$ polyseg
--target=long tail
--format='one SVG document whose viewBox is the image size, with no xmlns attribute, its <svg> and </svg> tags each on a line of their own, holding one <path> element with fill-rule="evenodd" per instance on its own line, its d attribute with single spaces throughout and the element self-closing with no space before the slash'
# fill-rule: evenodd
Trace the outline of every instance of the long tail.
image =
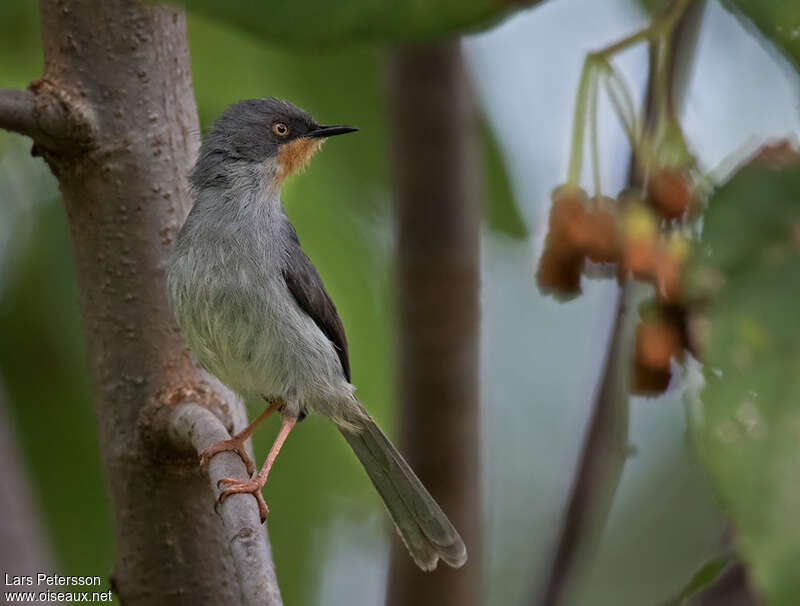
<svg viewBox="0 0 800 606">
<path fill-rule="evenodd" d="M 359 459 L 381 497 L 399 533 L 416 564 L 422 569 L 427 571 L 435 569 L 439 558 L 452 567 L 458 568 L 467 561 L 466 548 L 460 536 L 447 517 L 397 450 L 369 415 L 364 410 L 364 418 L 359 431 L 353 432 L 340 426 L 340 431 Z"/>
</svg>

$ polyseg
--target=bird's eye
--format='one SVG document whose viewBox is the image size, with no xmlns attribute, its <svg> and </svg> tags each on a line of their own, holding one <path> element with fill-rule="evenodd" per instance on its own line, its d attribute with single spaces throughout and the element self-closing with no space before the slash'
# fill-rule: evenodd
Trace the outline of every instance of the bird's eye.
<svg viewBox="0 0 800 606">
<path fill-rule="evenodd" d="M 275 134 L 279 136 L 284 137 L 289 134 L 289 128 L 285 123 L 281 122 L 277 122 L 273 124 L 272 129 Z"/>
</svg>

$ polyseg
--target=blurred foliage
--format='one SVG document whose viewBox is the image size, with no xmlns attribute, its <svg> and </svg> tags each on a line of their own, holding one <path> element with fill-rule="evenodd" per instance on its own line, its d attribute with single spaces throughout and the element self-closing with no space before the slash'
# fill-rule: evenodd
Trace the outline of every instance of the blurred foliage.
<svg viewBox="0 0 800 606">
<path fill-rule="evenodd" d="M 754 25 L 757 30 L 782 52 L 786 55 L 796 69 L 800 71 L 800 4 L 795 0 L 720 0 L 723 6 L 750 24 Z M 652 13 L 662 8 L 670 0 L 636 0 L 637 4 L 647 12 Z"/>
<path fill-rule="evenodd" d="M 0 249 L 0 372 L 24 454 L 27 459 L 45 523 L 60 571 L 66 574 L 104 574 L 111 571 L 112 536 L 107 493 L 103 484 L 96 425 L 91 396 L 66 215 L 57 197 L 56 183 L 42 163 L 35 168 L 29 156 L 30 142 L 21 137 L 0 132 L 0 222 L 15 219 L 6 229 L 9 238 Z M 23 87 L 41 71 L 42 59 L 37 3 L 30 2 L 4 2 L 0 4 L 0 86 Z M 31 200 L 14 200 L 15 195 L 31 196 Z"/>
<path fill-rule="evenodd" d="M 682 606 L 685 601 L 713 585 L 723 572 L 736 562 L 733 554 L 727 553 L 707 561 L 701 566 L 674 600 L 669 601 L 666 606 Z"/>
<path fill-rule="evenodd" d="M 734 12 L 745 17 L 755 25 L 761 33 L 788 57 L 796 69 L 800 71 L 800 4 L 795 0 L 723 0 L 722 4 Z"/>
<path fill-rule="evenodd" d="M 739 555 L 748 563 L 754 584 L 770 605 L 796 605 L 800 584 L 797 568 L 800 557 L 800 527 L 795 520 L 800 507 L 800 483 L 796 482 L 800 461 L 800 325 L 797 321 L 797 298 L 800 288 L 800 168 L 797 164 L 778 169 L 755 163 L 743 168 L 713 195 L 704 222 L 702 247 L 692 271 L 691 282 L 695 293 L 713 296 L 715 303 L 709 313 L 710 332 L 704 348 L 707 386 L 702 390 L 702 414 L 693 416 L 695 434 L 716 489 L 736 529 Z"/>
<path fill-rule="evenodd" d="M 39 30 L 39 21 L 38 6 L 36 2 L 13 1 L 0 2 L 0 76 L 2 80 L 0 86 L 7 87 L 25 87 L 32 78 L 40 76 L 42 67 L 42 54 Z"/>
<path fill-rule="evenodd" d="M 219 21 L 235 25 L 267 42 L 293 45 L 299 48 L 320 47 L 368 42 L 420 42 L 436 37 L 485 27 L 510 14 L 514 8 L 533 4 L 534 1 L 480 0 L 360 0 L 347 2 L 275 0 L 255 5 L 247 0 L 183 0 L 189 9 Z"/>
<path fill-rule="evenodd" d="M 484 173 L 486 180 L 486 218 L 490 228 L 515 239 L 524 239 L 528 234 L 527 227 L 517 208 L 502 155 L 499 147 L 487 123 L 483 121 L 481 131 L 484 154 Z"/>
<path fill-rule="evenodd" d="M 58 548 L 57 560 L 65 574 L 86 574 L 87 570 L 110 572 L 111 540 L 108 499 L 100 478 L 101 471 L 97 433 L 91 398 L 83 336 L 79 320 L 78 295 L 70 249 L 69 232 L 64 211 L 56 199 L 35 206 L 17 217 L 15 230 L 8 247 L 12 256 L 5 261 L 14 271 L 4 268 L 0 304 L 0 368 L 22 444 L 37 490 L 46 526 Z M 20 145 L 10 148 L 15 152 L 25 149 Z"/>
</svg>

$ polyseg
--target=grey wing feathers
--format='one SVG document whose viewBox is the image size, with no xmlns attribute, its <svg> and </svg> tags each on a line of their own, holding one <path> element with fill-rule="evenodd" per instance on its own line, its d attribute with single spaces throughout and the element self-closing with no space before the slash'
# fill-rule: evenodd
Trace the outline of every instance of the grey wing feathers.
<svg viewBox="0 0 800 606">
<path fill-rule="evenodd" d="M 314 266 L 301 247 L 296 233 L 288 218 L 284 217 L 285 240 L 287 248 L 287 261 L 283 270 L 283 276 L 287 286 L 297 303 L 313 320 L 335 347 L 346 379 L 350 382 L 350 368 L 347 343 L 344 328 L 335 306 L 327 292 Z"/>
</svg>

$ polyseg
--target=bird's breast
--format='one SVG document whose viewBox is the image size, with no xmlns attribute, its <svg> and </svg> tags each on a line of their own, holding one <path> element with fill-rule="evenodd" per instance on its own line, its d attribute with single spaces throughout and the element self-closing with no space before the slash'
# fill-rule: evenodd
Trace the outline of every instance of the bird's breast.
<svg viewBox="0 0 800 606">
<path fill-rule="evenodd" d="M 169 299 L 176 318 L 197 361 L 232 389 L 245 396 L 254 395 L 280 396 L 302 408 L 313 408 L 333 418 L 343 418 L 353 405 L 352 387 L 343 375 L 340 361 L 333 345 L 312 318 L 300 308 L 286 284 L 282 270 L 283 260 L 277 238 L 271 239 L 250 226 L 247 233 L 234 233 L 233 237 L 220 237 L 218 233 L 208 232 L 179 241 L 168 270 Z"/>
</svg>

